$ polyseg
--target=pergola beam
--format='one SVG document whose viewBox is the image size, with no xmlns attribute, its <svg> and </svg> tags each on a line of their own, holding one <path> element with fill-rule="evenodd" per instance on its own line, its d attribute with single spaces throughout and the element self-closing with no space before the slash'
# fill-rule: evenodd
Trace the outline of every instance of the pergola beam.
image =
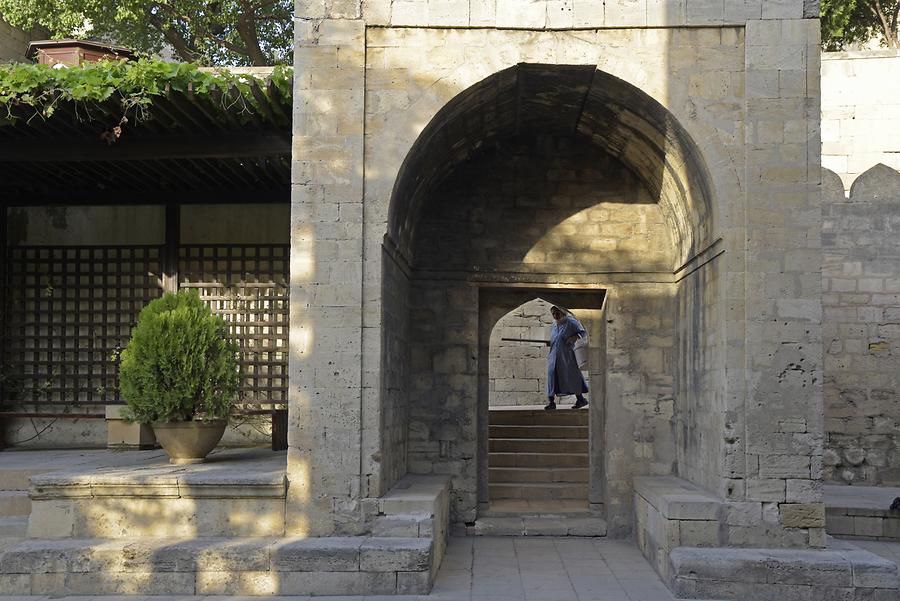
<svg viewBox="0 0 900 601">
<path fill-rule="evenodd" d="M 189 136 L 124 136 L 114 144 L 108 144 L 99 139 L 83 138 L 37 138 L 14 140 L 0 138 L 0 162 L 76 162 L 175 159 L 213 159 L 287 155 L 291 154 L 291 144 L 289 135 L 285 133 L 270 133 L 248 132 Z"/>
<path fill-rule="evenodd" d="M 120 189 L 108 190 L 40 193 L 22 190 L 0 190 L 4 198 L 3 204 L 8 207 L 49 206 L 130 205 L 223 204 L 284 203 L 290 202 L 290 186 L 284 186 L 279 188 L 245 189 L 211 189 L 199 191 L 147 190 Z"/>
</svg>

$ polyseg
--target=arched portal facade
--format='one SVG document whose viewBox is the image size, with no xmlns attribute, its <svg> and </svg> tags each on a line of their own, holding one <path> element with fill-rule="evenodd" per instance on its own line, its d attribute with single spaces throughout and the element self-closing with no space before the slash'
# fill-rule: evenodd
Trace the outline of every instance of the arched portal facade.
<svg viewBox="0 0 900 601">
<path fill-rule="evenodd" d="M 447 475 L 451 483 L 451 522 L 462 532 L 490 502 L 485 480 L 486 341 L 495 320 L 530 298 L 577 298 L 586 309 L 602 312 L 602 344 L 592 350 L 603 367 L 592 416 L 591 504 L 607 518 L 611 535 L 636 533 L 649 557 L 668 554 L 666 534 L 684 518 L 661 510 L 660 486 L 682 487 L 717 504 L 673 544 L 713 545 L 821 547 L 824 543 L 821 468 L 822 453 L 820 244 L 817 25 L 799 2 L 784 14 L 690 14 L 684 6 L 652 12 L 644 3 L 639 24 L 577 6 L 562 24 L 544 2 L 541 25 L 530 24 L 528 11 L 477 13 L 475 6 L 404 12 L 403 3 L 369 3 L 348 12 L 330 3 L 307 5 L 298 26 L 292 267 L 292 350 L 288 521 L 296 534 L 365 533 L 373 503 L 407 474 Z"/>
</svg>

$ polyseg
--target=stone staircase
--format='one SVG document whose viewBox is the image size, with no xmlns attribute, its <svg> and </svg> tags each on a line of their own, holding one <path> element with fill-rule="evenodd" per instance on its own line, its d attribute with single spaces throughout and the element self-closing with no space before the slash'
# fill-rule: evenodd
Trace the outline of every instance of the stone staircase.
<svg viewBox="0 0 900 601">
<path fill-rule="evenodd" d="M 474 525 L 467 529 L 470 534 L 497 536 L 606 536 L 607 526 L 600 514 L 589 510 L 588 498 L 589 476 L 589 414 L 587 410 L 577 411 L 562 409 L 550 413 L 541 409 L 492 409 L 489 416 L 489 481 L 490 509 L 481 512 Z"/>
<path fill-rule="evenodd" d="M 0 583 L 4 583 L 4 594 L 21 595 L 319 595 L 428 594 L 445 549 L 449 517 L 449 478 L 445 476 L 406 476 L 381 498 L 363 499 L 374 521 L 372 533 L 312 538 L 285 536 L 285 454 L 262 449 L 215 450 L 207 463 L 177 467 L 147 451 L 121 453 L 122 458 L 136 458 L 130 465 L 77 465 L 57 471 L 35 470 L 18 472 L 0 465 L 3 486 L 16 489 L 0 493 L 0 508 L 16 514 L 17 535 L 0 543 Z"/>
<path fill-rule="evenodd" d="M 491 501 L 503 499 L 545 500 L 588 500 L 588 410 L 558 410 L 553 412 L 529 410 L 492 410 L 489 419 L 489 492 Z"/>
</svg>

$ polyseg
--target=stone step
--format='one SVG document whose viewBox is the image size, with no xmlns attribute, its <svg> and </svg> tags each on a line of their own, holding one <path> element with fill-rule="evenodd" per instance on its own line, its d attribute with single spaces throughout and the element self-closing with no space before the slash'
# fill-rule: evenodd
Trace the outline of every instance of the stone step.
<svg viewBox="0 0 900 601">
<path fill-rule="evenodd" d="M 424 538 L 434 536 L 434 515 L 430 512 L 417 512 L 405 514 L 383 515 L 377 516 L 373 521 L 372 536 L 388 537 Z"/>
<path fill-rule="evenodd" d="M 28 491 L 30 487 L 30 477 L 39 475 L 53 471 L 53 468 L 5 468 L 0 471 L 0 490 L 5 491 Z"/>
<path fill-rule="evenodd" d="M 126 540 L 91 539 L 25 540 L 10 546 L 0 554 L 0 579 L 5 585 L 4 594 L 15 595 L 301 595 L 364 595 L 427 594 L 430 590 L 432 574 L 432 540 L 427 538 L 341 537 L 316 538 L 213 538 Z"/>
<path fill-rule="evenodd" d="M 500 499 L 524 499 L 528 500 L 547 499 L 551 500 L 560 499 L 588 499 L 588 483 L 491 483 L 489 485 L 489 495 L 491 500 Z"/>
<path fill-rule="evenodd" d="M 550 468 L 492 467 L 489 471 L 489 482 L 494 483 L 585 483 L 589 481 L 589 475 L 588 468 L 568 468 L 554 467 Z"/>
<path fill-rule="evenodd" d="M 2 490 L 0 493 L 0 517 L 25 516 L 29 515 L 31 508 L 31 502 L 27 491 L 21 490 Z"/>
<path fill-rule="evenodd" d="M 588 439 L 545 439 L 523 438 L 491 438 L 489 442 L 489 453 L 563 453 L 588 454 Z"/>
<path fill-rule="evenodd" d="M 10 517 L 0 517 L 0 537 L 24 538 L 27 532 L 28 518 L 27 516 L 12 516 Z"/>
<path fill-rule="evenodd" d="M 483 517 L 476 520 L 475 524 L 467 529 L 467 533 L 479 536 L 565 536 L 598 537 L 607 536 L 607 523 L 601 518 L 586 513 L 569 515 L 535 515 Z"/>
<path fill-rule="evenodd" d="M 562 425 L 585 426 L 589 425 L 589 413 L 585 410 L 568 410 L 560 409 L 556 411 L 530 410 L 494 410 L 489 412 L 489 425 Z"/>
<path fill-rule="evenodd" d="M 286 488 L 283 467 L 262 462 L 246 462 L 240 469 L 228 468 L 228 462 L 201 464 L 194 466 L 175 466 L 167 463 L 155 466 L 107 469 L 84 473 L 77 471 L 44 474 L 31 477 L 31 508 L 28 530 L 29 537 L 41 539 L 60 538 L 102 538 L 107 539 L 143 537 L 170 538 L 233 536 L 240 537 L 262 537 L 279 535 L 284 532 L 284 503 Z"/>
<path fill-rule="evenodd" d="M 588 428 L 584 426 L 552 425 L 489 425 L 489 437 L 493 439 L 522 438 L 547 439 L 588 439 Z"/>
<path fill-rule="evenodd" d="M 589 467 L 589 454 L 583 453 L 489 453 L 489 467 L 530 467 L 534 468 L 547 467 Z"/>
</svg>

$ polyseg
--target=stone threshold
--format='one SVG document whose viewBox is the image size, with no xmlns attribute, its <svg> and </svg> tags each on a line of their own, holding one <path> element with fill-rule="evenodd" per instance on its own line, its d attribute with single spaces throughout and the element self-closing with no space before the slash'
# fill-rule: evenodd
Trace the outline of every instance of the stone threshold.
<svg viewBox="0 0 900 601">
<path fill-rule="evenodd" d="M 331 595 L 378 594 L 427 594 L 431 588 L 433 555 L 431 538 L 351 537 L 293 538 L 219 538 L 155 539 L 136 541 L 98 539 L 26 540 L 7 548 L 0 556 L 0 586 L 6 595 L 104 595 L 117 594 L 170 595 Z"/>
<path fill-rule="evenodd" d="M 607 525 L 604 519 L 590 513 L 583 513 L 549 514 L 515 515 L 499 515 L 479 517 L 472 526 L 466 526 L 466 534 L 474 536 L 543 536 L 602 537 L 607 535 Z"/>
</svg>

